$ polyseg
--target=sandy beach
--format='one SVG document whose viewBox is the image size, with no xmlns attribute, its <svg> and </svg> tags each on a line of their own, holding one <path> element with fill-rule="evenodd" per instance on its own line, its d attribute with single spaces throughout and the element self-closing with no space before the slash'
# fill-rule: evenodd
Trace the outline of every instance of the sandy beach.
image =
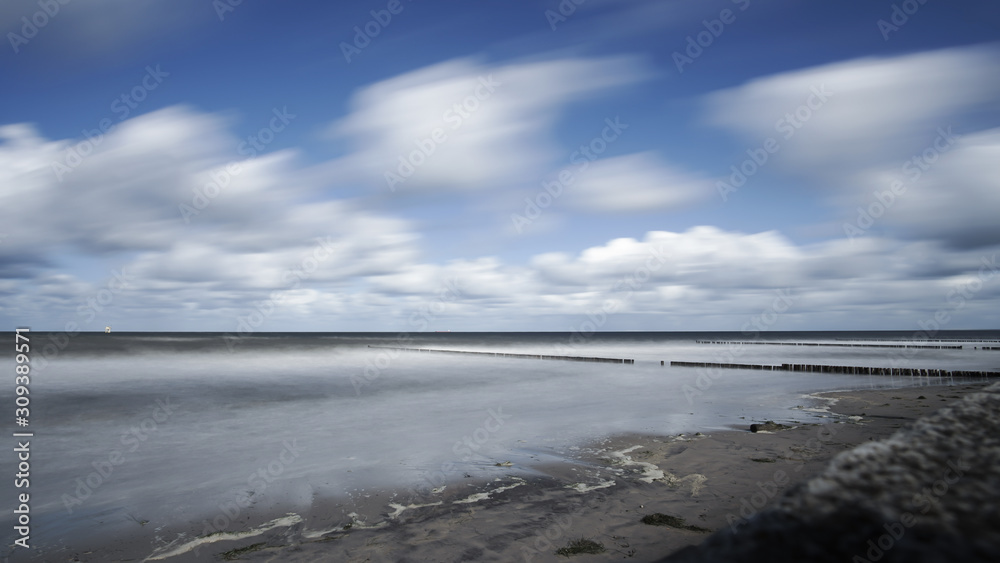
<svg viewBox="0 0 1000 563">
<path fill-rule="evenodd" d="M 264 521 L 246 520 L 239 532 L 200 537 L 195 529 L 169 543 L 162 538 L 176 536 L 138 524 L 134 532 L 110 545 L 98 545 L 57 560 L 82 561 L 374 561 L 565 561 L 556 551 L 581 538 L 600 545 L 601 553 L 572 555 L 578 561 L 656 561 L 681 548 L 701 542 L 712 531 L 739 524 L 769 504 L 790 487 L 817 474 L 834 455 L 867 441 L 884 438 L 906 425 L 984 386 L 976 384 L 822 393 L 807 408 L 829 409 L 828 422 L 750 432 L 750 424 L 766 422 L 748 420 L 746 426 L 728 431 L 671 436 L 623 435 L 572 451 L 573 463 L 543 465 L 526 472 L 504 465 L 496 466 L 492 480 L 459 479 L 434 492 L 374 491 L 356 498 L 319 500 L 310 511 Z M 281 512 L 281 506 L 269 507 L 272 516 Z"/>
</svg>

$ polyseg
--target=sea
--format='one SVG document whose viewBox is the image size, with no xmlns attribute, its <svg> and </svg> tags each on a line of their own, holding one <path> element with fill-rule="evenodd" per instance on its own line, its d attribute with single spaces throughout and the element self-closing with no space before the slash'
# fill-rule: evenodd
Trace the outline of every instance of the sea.
<svg viewBox="0 0 1000 563">
<path fill-rule="evenodd" d="M 744 429 L 753 421 L 816 422 L 831 416 L 810 393 L 847 389 L 887 388 L 964 382 L 978 378 L 943 376 L 883 376 L 671 366 L 671 361 L 777 365 L 787 363 L 1000 372 L 1000 331 L 938 331 L 931 341 L 914 339 L 913 331 L 839 332 L 764 332 L 751 339 L 739 332 L 499 333 L 259 333 L 237 337 L 219 333 L 29 333 L 30 398 L 27 426 L 15 426 L 15 354 L 4 354 L 1 368 L 10 375 L 2 391 L 12 432 L 31 432 L 31 438 L 10 436 L 0 466 L 8 485 L 0 490 L 5 508 L 20 505 L 15 495 L 29 490 L 31 543 L 43 553 L 71 553 L 78 539 L 126 534 L 140 526 L 156 527 L 159 542 L 171 544 L 173 530 L 216 522 L 214 531 L 235 531 L 253 514 L 260 522 L 271 511 L 294 514 L 326 500 L 350 498 L 383 489 L 406 490 L 420 497 L 461 478 L 487 476 L 509 461 L 512 473 L 528 475 L 543 465 L 571 460 L 580 446 L 624 434 L 659 435 Z M 18 461 L 13 449 L 30 440 L 30 489 L 13 488 Z M 529 358 L 502 354 L 609 358 L 634 361 L 614 363 Z M 8 547 L 18 537 L 13 513 L 7 509 L 1 518 Z M 484 352 L 470 355 L 412 349 Z M 5 333 L 12 350 L 16 335 Z"/>
</svg>

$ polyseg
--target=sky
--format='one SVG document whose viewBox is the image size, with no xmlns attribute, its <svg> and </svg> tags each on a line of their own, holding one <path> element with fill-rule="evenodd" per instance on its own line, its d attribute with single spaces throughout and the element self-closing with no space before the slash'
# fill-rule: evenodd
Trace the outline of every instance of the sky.
<svg viewBox="0 0 1000 563">
<path fill-rule="evenodd" d="M 589 0 L 478 1 L 378 0 L 351 2 L 223 0 L 7 0 L 0 9 L 0 325 L 45 330 L 216 331 L 243 334 L 278 331 L 516 331 L 843 330 L 997 329 L 1000 321 L 1000 5 L 993 1 Z"/>
</svg>

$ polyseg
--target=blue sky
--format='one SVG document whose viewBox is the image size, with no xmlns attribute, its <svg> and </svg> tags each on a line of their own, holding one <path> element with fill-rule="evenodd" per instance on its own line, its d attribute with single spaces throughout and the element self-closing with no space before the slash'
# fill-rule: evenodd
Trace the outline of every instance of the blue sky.
<svg viewBox="0 0 1000 563">
<path fill-rule="evenodd" d="M 0 319 L 8 327 L 150 330 L 272 331 L 293 330 L 740 330 L 753 319 L 771 329 L 916 329 L 933 321 L 943 328 L 998 328 L 1000 281 L 995 264 L 1000 235 L 1000 7 L 991 2 L 801 2 L 752 0 L 457 2 L 408 0 L 347 3 L 183 0 L 15 1 L 0 6 L 2 84 L 0 114 Z M 768 316 L 780 290 L 795 296 L 787 310 Z"/>
</svg>

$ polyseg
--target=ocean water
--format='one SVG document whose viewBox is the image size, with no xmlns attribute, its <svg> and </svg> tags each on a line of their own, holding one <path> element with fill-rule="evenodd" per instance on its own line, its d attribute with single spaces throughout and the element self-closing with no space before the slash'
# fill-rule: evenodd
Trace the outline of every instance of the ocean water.
<svg viewBox="0 0 1000 563">
<path fill-rule="evenodd" d="M 708 377 L 704 369 L 669 367 L 670 360 L 755 364 L 801 363 L 1000 371 L 1000 352 L 974 348 L 1000 345 L 1000 331 L 949 331 L 935 336 L 956 341 L 930 344 L 963 345 L 960 350 L 754 345 L 737 349 L 696 340 L 746 340 L 740 333 L 598 333 L 587 338 L 561 333 L 431 333 L 401 337 L 394 333 L 352 334 L 258 334 L 234 341 L 216 333 L 84 333 L 61 343 L 61 337 L 32 332 L 31 421 L 31 438 L 32 544 L 66 547 L 73 537 L 121 533 L 145 519 L 165 529 L 210 520 L 237 499 L 249 499 L 261 514 L 276 506 L 302 511 L 322 499 L 348 497 L 381 488 L 407 489 L 419 494 L 466 475 L 487 476 L 497 463 L 511 461 L 515 472 L 531 473 L 532 467 L 571 456 L 573 447 L 600 438 L 625 433 L 668 434 L 725 429 L 757 420 L 808 421 L 824 414 L 794 407 L 813 404 L 805 395 L 822 390 L 938 384 L 938 378 L 882 377 L 771 371 L 721 370 Z M 399 346 L 472 351 L 628 358 L 635 364 L 591 363 L 400 351 L 369 346 Z M 912 332 L 773 333 L 761 335 L 765 340 L 844 343 L 852 339 L 910 339 Z M 17 473 L 11 450 L 0 461 L 5 476 Z M 12 487 L 3 487 L 4 506 L 15 506 Z M 14 374 L 14 354 L 4 356 L 2 369 Z M 13 411 L 13 384 L 2 392 Z"/>
</svg>

